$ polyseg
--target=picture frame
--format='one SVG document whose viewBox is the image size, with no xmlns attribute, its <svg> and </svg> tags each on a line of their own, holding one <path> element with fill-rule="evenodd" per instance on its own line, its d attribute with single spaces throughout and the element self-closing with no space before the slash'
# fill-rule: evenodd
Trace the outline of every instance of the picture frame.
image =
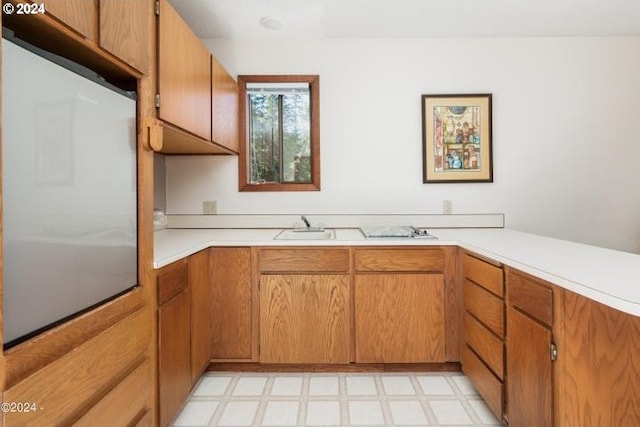
<svg viewBox="0 0 640 427">
<path fill-rule="evenodd" d="M 493 182 L 492 147 L 492 93 L 480 94 L 430 94 L 422 95 L 423 173 L 423 183 L 448 183 Z"/>
</svg>

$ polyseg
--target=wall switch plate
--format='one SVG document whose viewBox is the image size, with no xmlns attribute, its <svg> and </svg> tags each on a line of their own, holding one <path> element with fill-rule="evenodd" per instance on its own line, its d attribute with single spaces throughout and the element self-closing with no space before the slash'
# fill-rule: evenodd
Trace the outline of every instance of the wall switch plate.
<svg viewBox="0 0 640 427">
<path fill-rule="evenodd" d="M 443 203 L 443 214 L 447 214 L 448 215 L 452 214 L 452 201 L 450 200 L 444 200 Z"/>
<path fill-rule="evenodd" d="M 203 214 L 208 215 L 213 215 L 217 214 L 217 201 L 213 200 L 215 201 L 203 201 L 202 205 L 203 213 Z"/>
</svg>

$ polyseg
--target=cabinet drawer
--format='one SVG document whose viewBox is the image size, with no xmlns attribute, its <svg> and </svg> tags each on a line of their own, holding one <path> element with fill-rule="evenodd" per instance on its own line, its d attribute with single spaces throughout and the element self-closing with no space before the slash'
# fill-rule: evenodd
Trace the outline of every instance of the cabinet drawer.
<svg viewBox="0 0 640 427">
<path fill-rule="evenodd" d="M 345 248 L 320 248 L 316 249 L 306 248 L 284 249 L 276 249 L 266 248 L 260 250 L 259 259 L 259 264 L 260 272 L 348 272 L 350 268 L 349 255 L 349 250 Z"/>
<path fill-rule="evenodd" d="M 503 382 L 498 379 L 465 344 L 462 351 L 462 370 L 469 378 L 478 392 L 483 398 L 498 420 L 502 420 L 503 408 Z"/>
<path fill-rule="evenodd" d="M 552 326 L 553 322 L 553 291 L 551 287 L 543 282 L 518 272 L 511 270 L 508 276 L 508 296 L 509 304 L 517 307 L 526 313 L 548 326 Z"/>
<path fill-rule="evenodd" d="M 188 286 L 189 280 L 188 264 L 185 259 L 162 268 L 158 274 L 158 304 L 161 305 L 180 293 Z"/>
<path fill-rule="evenodd" d="M 464 276 L 475 283 L 483 287 L 489 291 L 501 297 L 504 297 L 503 272 L 502 268 L 496 266 L 465 253 L 463 264 Z"/>
<path fill-rule="evenodd" d="M 463 292 L 464 307 L 487 327 L 500 337 L 504 338 L 504 301 L 469 280 L 465 280 Z"/>
<path fill-rule="evenodd" d="M 504 377 L 504 350 L 503 341 L 490 332 L 488 329 L 467 312 L 464 316 L 464 327 L 466 344 L 472 348 L 477 354 L 493 372 L 497 376 L 502 380 Z"/>
<path fill-rule="evenodd" d="M 421 248 L 411 249 L 381 249 L 356 249 L 355 254 L 355 269 L 359 272 L 375 271 L 414 272 L 441 272 L 444 268 L 444 256 L 441 249 L 425 249 Z"/>
</svg>

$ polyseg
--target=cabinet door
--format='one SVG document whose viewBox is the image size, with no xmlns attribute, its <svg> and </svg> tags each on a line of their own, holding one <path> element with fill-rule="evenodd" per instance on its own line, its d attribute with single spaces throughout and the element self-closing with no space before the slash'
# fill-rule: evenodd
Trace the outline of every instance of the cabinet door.
<svg viewBox="0 0 640 427">
<path fill-rule="evenodd" d="M 211 54 L 182 19 L 173 7 L 165 0 L 161 0 L 158 30 L 158 88 L 161 99 L 159 111 L 159 118 L 207 140 L 211 140 Z"/>
<path fill-rule="evenodd" d="M 406 363 L 445 362 L 445 335 L 444 276 L 440 274 L 357 274 L 355 278 L 355 306 L 356 362 L 365 363 Z"/>
<path fill-rule="evenodd" d="M 550 348 L 552 341 L 552 334 L 550 330 L 512 307 L 508 307 L 507 312 L 507 412 L 509 425 L 517 427 L 522 426 L 536 426 L 541 427 L 553 425 L 552 406 L 552 363 L 550 355 Z"/>
<path fill-rule="evenodd" d="M 208 250 L 204 250 L 189 257 L 189 275 L 191 299 L 190 306 L 190 314 L 191 322 L 190 326 L 191 334 L 191 375 L 193 385 L 208 366 L 211 356 L 211 324 L 210 320 L 211 310 L 211 302 L 209 276 L 209 254 Z"/>
<path fill-rule="evenodd" d="M 311 274 L 309 275 L 263 275 L 260 280 L 260 362 L 265 363 L 349 363 L 351 358 L 350 353 L 350 294 L 349 287 L 350 277 L 346 275 L 331 275 Z"/>
<path fill-rule="evenodd" d="M 47 13 L 53 16 L 89 40 L 95 40 L 97 29 L 97 22 L 98 18 L 97 11 L 97 0 L 45 0 L 44 2 Z"/>
<path fill-rule="evenodd" d="M 235 152 L 239 152 L 239 141 L 238 137 L 239 129 L 239 115 L 238 84 L 217 60 L 216 58 L 212 56 L 212 79 L 211 83 L 212 93 L 212 141 Z"/>
<path fill-rule="evenodd" d="M 212 332 L 211 343 L 213 359 L 236 360 L 250 360 L 254 357 L 253 352 L 253 330 L 252 326 L 253 296 L 251 278 L 251 261 L 250 248 L 212 248 L 210 253 L 211 285 L 211 318 Z"/>
<path fill-rule="evenodd" d="M 99 6 L 100 16 L 100 46 L 122 60 L 140 71 L 145 72 L 149 62 L 149 18 L 153 12 L 152 2 L 145 0 L 100 0 Z"/>
<path fill-rule="evenodd" d="M 187 397 L 191 388 L 190 329 L 190 294 L 188 289 L 169 300 L 159 308 L 159 387 L 160 425 L 167 426 L 175 416 Z"/>
</svg>

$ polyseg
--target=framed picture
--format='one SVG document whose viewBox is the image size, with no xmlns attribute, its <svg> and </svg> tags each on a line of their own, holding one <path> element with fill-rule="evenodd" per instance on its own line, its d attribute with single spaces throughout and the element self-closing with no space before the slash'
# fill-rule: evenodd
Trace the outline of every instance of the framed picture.
<svg viewBox="0 0 640 427">
<path fill-rule="evenodd" d="M 434 95 L 422 95 L 423 147 L 423 183 L 484 182 L 493 182 L 492 159 L 492 94 L 459 94 L 445 95 L 438 94 Z"/>
</svg>

